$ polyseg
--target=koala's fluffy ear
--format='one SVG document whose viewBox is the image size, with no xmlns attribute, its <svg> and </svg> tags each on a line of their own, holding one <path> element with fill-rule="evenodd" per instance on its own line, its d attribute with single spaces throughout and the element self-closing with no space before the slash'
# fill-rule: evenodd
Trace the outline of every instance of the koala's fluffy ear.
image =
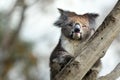
<svg viewBox="0 0 120 80">
<path fill-rule="evenodd" d="M 87 14 L 83 14 L 89 18 L 89 19 L 94 20 L 100 15 L 96 13 L 85 13 Z"/>
<path fill-rule="evenodd" d="M 88 17 L 90 27 L 95 29 L 96 27 L 96 18 L 100 15 L 96 13 L 87 13 L 83 15 L 87 17 Z"/>
<path fill-rule="evenodd" d="M 85 13 L 87 14 L 83 14 L 86 15 L 89 19 L 91 23 L 91 21 L 94 22 L 99 15 L 100 14 L 94 13 Z"/>
<path fill-rule="evenodd" d="M 62 9 L 58 8 L 58 11 L 61 13 L 59 14 L 64 14 L 65 11 Z"/>
<path fill-rule="evenodd" d="M 67 13 L 68 15 L 67 11 L 65 11 L 62 9 L 58 8 L 59 13 L 61 14 L 59 18 L 54 24 L 55 26 L 62 27 L 64 26 L 65 22 L 67 19 Z"/>
<path fill-rule="evenodd" d="M 68 11 L 58 8 L 59 13 L 61 14 L 59 18 L 54 24 L 56 26 L 62 27 L 66 26 L 66 22 L 68 19 L 68 17 L 75 16 L 76 14 L 76 13 L 69 11 Z"/>
<path fill-rule="evenodd" d="M 65 23 L 64 22 L 62 19 L 58 19 L 54 24 L 54 25 L 59 27 L 63 27 Z"/>
</svg>

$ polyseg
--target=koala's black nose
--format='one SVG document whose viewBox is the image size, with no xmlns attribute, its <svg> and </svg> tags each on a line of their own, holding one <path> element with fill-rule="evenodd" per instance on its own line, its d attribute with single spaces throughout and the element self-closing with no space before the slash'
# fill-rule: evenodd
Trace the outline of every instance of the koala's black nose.
<svg viewBox="0 0 120 80">
<path fill-rule="evenodd" d="M 80 32 L 80 29 L 79 28 L 75 28 L 74 31 L 75 32 Z"/>
<path fill-rule="evenodd" d="M 80 26 L 77 22 L 75 25 L 74 32 L 80 32 Z"/>
</svg>

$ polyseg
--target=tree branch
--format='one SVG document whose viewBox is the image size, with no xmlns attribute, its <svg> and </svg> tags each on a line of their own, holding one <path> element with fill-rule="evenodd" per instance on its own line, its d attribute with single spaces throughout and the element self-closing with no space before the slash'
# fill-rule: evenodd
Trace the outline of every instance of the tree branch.
<svg viewBox="0 0 120 80">
<path fill-rule="evenodd" d="M 16 30 L 11 32 L 11 31 L 6 33 L 5 37 L 3 39 L 3 43 L 2 41 L 3 45 L 2 43 L 2 49 L 6 49 L 4 50 L 10 49 L 8 48 L 12 45 L 20 31 L 22 27 L 22 25 L 24 21 L 25 16 L 24 18 L 25 11 L 27 7 L 25 3 L 24 4 L 24 0 L 18 0 L 15 4 L 14 8 L 11 10 L 14 11 L 16 7 L 17 5 L 18 7 L 18 3 L 21 8 L 22 8 L 20 18 L 19 24 L 17 25 L 17 29 Z M 11 12 L 10 12 L 9 16 L 13 13 Z M 21 1 L 21 2 L 20 3 L 20 1 Z"/>
<path fill-rule="evenodd" d="M 114 8 L 104 21 L 102 24 L 91 38 L 86 42 L 80 45 L 82 46 L 80 50 L 82 50 L 78 53 L 77 54 L 79 55 L 76 55 L 75 59 L 71 60 L 55 77 L 53 80 L 81 80 L 84 76 L 89 70 L 97 60 L 103 56 L 104 56 L 105 53 L 114 39 L 117 37 L 120 31 L 120 26 L 119 28 L 120 24 L 120 1 L 118 1 L 118 2 Z M 79 58 L 80 63 L 76 65 L 74 65 L 74 60 L 76 59 Z"/>
</svg>

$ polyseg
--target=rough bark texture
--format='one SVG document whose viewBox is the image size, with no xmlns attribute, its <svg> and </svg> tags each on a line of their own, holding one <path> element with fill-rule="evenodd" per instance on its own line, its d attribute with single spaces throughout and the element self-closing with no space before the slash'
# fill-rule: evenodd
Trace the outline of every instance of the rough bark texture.
<svg viewBox="0 0 120 80">
<path fill-rule="evenodd" d="M 74 59 L 69 62 L 68 63 L 58 74 L 56 74 L 55 78 L 51 80 L 81 80 L 89 70 L 95 63 L 97 60 L 103 56 L 104 56 L 105 53 L 114 39 L 117 37 L 120 31 L 120 1 L 118 1 L 118 2 L 114 8 L 104 21 L 102 24 L 91 38 L 86 42 L 81 45 L 83 47 L 79 50 L 82 50 L 78 53 Z M 80 63 L 74 63 L 74 60 L 77 58 L 79 58 Z M 119 75 L 115 77 L 117 77 L 120 76 L 120 74 L 117 74 Z M 107 80 L 112 80 L 110 79 L 106 79 Z M 104 79 L 100 79 L 100 80 L 104 80 Z"/>
</svg>

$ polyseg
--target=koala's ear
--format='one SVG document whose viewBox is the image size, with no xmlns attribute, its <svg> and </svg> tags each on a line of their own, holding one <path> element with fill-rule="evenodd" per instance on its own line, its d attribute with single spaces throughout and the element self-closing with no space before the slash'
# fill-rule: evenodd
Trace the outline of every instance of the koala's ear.
<svg viewBox="0 0 120 80">
<path fill-rule="evenodd" d="M 65 11 L 62 9 L 58 8 L 58 10 L 61 15 L 65 15 L 66 11 Z"/>
<path fill-rule="evenodd" d="M 88 17 L 90 27 L 95 29 L 96 27 L 96 18 L 100 15 L 96 13 L 87 13 L 83 15 L 87 17 Z"/>
<path fill-rule="evenodd" d="M 64 22 L 60 19 L 58 20 L 54 23 L 55 26 L 62 27 Z"/>
<path fill-rule="evenodd" d="M 58 10 L 61 15 L 58 20 L 54 23 L 55 26 L 62 27 L 65 25 L 65 21 L 66 21 L 68 17 L 68 13 L 70 13 L 68 11 L 64 11 L 63 9 L 58 8 Z"/>
<path fill-rule="evenodd" d="M 63 9 L 58 8 L 58 10 L 61 14 L 65 11 Z"/>
<path fill-rule="evenodd" d="M 64 27 L 66 24 L 66 20 L 68 19 L 64 16 L 65 19 L 61 18 L 60 18 L 53 24 L 56 26 L 60 27 Z"/>
<path fill-rule="evenodd" d="M 94 21 L 99 15 L 100 14 L 94 13 L 85 13 L 87 14 L 83 14 L 89 18 L 89 19 Z"/>
</svg>

